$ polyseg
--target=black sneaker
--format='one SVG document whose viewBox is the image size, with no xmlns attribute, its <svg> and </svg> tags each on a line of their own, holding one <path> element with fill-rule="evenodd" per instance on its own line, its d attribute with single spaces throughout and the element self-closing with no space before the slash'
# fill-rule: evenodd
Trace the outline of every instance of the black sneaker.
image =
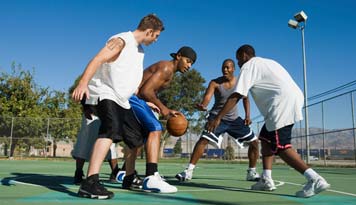
<svg viewBox="0 0 356 205">
<path fill-rule="evenodd" d="M 80 185 L 83 180 L 83 177 L 84 175 L 82 170 L 76 170 L 75 173 L 73 183 L 76 185 Z"/>
<path fill-rule="evenodd" d="M 99 181 L 99 175 L 97 174 L 95 174 L 82 181 L 81 185 L 78 192 L 78 194 L 81 198 L 82 197 L 94 199 L 109 199 L 113 197 L 114 195 L 114 193 L 110 191 L 107 190 Z"/>
<path fill-rule="evenodd" d="M 143 180 L 138 176 L 136 170 L 135 173 L 131 175 L 127 176 L 125 176 L 122 184 L 122 188 L 125 189 L 142 189 Z"/>
</svg>

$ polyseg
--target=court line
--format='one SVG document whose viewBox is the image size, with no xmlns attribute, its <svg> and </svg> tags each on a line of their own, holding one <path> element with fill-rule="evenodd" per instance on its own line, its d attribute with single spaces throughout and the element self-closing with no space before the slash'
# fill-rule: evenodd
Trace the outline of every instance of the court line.
<svg viewBox="0 0 356 205">
<path fill-rule="evenodd" d="M 197 189 L 193 189 L 181 190 L 178 192 L 195 192 L 210 191 L 214 191 L 221 190 L 221 191 L 225 190 L 240 191 L 248 189 L 251 189 L 249 188 L 243 188 L 245 189 L 237 188 L 224 188 L 218 189 L 204 188 L 201 188 Z M 56 186 L 46 186 L 28 183 L 16 181 L 17 180 L 9 180 L 9 183 L 13 183 L 32 186 L 38 187 L 49 188 L 62 188 L 64 187 Z M 299 184 L 297 183 L 274 180 L 274 181 L 279 183 L 274 186 L 281 186 L 285 184 L 293 185 L 298 186 L 303 186 L 303 184 Z M 325 190 L 327 191 L 337 193 L 350 196 L 356 197 L 356 194 L 341 191 L 330 189 Z M 80 187 L 74 186 L 66 186 L 66 188 L 71 189 L 77 189 Z M 21 177 L 15 179 L 19 179 L 28 178 L 32 176 L 25 176 L 27 177 Z M 131 190 L 116 189 L 114 190 L 121 191 L 129 191 Z"/>
<path fill-rule="evenodd" d="M 347 195 L 356 197 L 356 194 L 346 192 L 334 190 L 332 189 L 327 189 L 326 191 L 337 193 Z M 286 184 L 294 185 L 298 186 L 302 186 L 304 185 L 290 182 L 283 182 Z M 276 181 L 278 180 L 273 180 Z"/>
</svg>

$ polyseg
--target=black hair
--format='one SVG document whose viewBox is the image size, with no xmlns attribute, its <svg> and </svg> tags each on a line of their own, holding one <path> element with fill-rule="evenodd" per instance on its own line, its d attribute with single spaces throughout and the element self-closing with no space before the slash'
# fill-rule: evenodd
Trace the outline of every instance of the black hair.
<svg viewBox="0 0 356 205">
<path fill-rule="evenodd" d="M 242 53 L 246 53 L 247 55 L 251 57 L 255 57 L 255 51 L 253 47 L 250 45 L 246 44 L 244 45 L 243 45 L 239 48 L 238 49 L 236 52 L 236 56 L 237 56 Z"/>
<path fill-rule="evenodd" d="M 235 64 L 234 60 L 230 59 L 225 59 L 222 64 L 223 67 L 226 62 L 231 62 L 232 63 L 234 68 L 235 68 Z"/>
</svg>

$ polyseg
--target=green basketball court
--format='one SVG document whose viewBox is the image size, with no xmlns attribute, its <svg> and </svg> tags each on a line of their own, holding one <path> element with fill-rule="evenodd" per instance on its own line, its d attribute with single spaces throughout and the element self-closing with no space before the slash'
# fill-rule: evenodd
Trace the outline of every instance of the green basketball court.
<svg viewBox="0 0 356 205">
<path fill-rule="evenodd" d="M 285 165 L 274 165 L 273 176 L 278 190 L 271 192 L 264 192 L 249 190 L 253 182 L 245 181 L 247 164 L 226 163 L 202 160 L 197 166 L 192 182 L 179 183 L 173 176 L 184 169 L 186 162 L 181 160 L 175 162 L 162 160 L 159 166 L 160 172 L 168 182 L 178 187 L 178 194 L 158 194 L 136 191 L 122 190 L 120 184 L 114 184 L 106 183 L 110 173 L 108 164 L 103 164 L 101 177 L 107 188 L 115 193 L 115 198 L 108 200 L 94 200 L 77 197 L 78 186 L 72 184 L 75 165 L 74 160 L 49 160 L 0 160 L 0 177 L 1 181 L 0 192 L 0 203 L 5 205 L 44 204 L 48 205 L 57 204 L 136 204 L 144 205 L 173 204 L 235 205 L 244 204 L 320 204 L 327 205 L 356 204 L 356 168 L 326 168 L 314 167 L 331 185 L 331 189 L 309 199 L 294 198 L 294 193 L 300 189 L 305 181 L 304 177 Z M 140 160 L 137 165 L 138 174 L 144 174 L 144 161 Z M 257 167 L 260 172 L 261 167 Z"/>
</svg>

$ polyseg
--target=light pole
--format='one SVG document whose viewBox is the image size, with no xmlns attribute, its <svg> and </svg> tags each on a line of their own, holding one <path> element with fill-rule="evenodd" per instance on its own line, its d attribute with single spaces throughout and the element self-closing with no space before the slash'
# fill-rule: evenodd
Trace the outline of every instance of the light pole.
<svg viewBox="0 0 356 205">
<path fill-rule="evenodd" d="M 306 162 L 309 163 L 309 149 L 310 151 L 309 142 L 309 132 L 308 111 L 308 103 L 307 96 L 308 98 L 307 91 L 307 82 L 306 65 L 305 44 L 304 35 L 304 31 L 306 24 L 307 16 L 304 11 L 301 11 L 294 15 L 294 20 L 290 19 L 288 23 L 288 26 L 294 29 L 298 29 L 301 30 L 302 38 L 302 47 L 303 67 L 303 71 L 304 91 L 304 103 L 305 107 L 304 111 L 305 119 L 305 126 L 306 146 L 306 153 L 307 151 L 306 158 Z"/>
</svg>

